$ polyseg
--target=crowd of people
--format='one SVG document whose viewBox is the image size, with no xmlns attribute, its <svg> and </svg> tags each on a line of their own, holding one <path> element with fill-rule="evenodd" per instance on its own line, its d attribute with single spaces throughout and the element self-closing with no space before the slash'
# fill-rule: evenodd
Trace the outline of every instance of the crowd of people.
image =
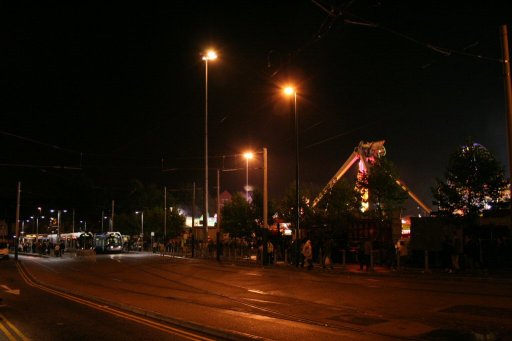
<svg viewBox="0 0 512 341">
<path fill-rule="evenodd" d="M 53 243 L 48 240 L 38 240 L 37 242 L 35 241 L 29 243 L 22 241 L 18 244 L 18 251 L 28 253 L 36 253 L 42 255 L 46 255 L 58 257 L 62 256 L 65 250 L 65 245 L 64 241 L 56 242 L 58 243 Z"/>
<path fill-rule="evenodd" d="M 155 253 L 179 253 L 184 256 L 201 257 L 214 257 L 219 255 L 226 259 L 233 258 L 248 260 L 270 265 L 278 261 L 310 270 L 315 266 L 333 270 L 333 264 L 347 261 L 358 263 L 360 271 L 372 271 L 374 263 L 392 269 L 400 269 L 422 265 L 422 261 L 412 249 L 408 239 L 400 239 L 395 243 L 383 244 L 367 238 L 359 241 L 351 247 L 324 235 L 320 237 L 310 236 L 298 240 L 288 237 L 271 235 L 255 238 L 226 238 L 218 245 L 215 240 L 202 241 L 195 239 L 192 235 L 180 236 L 164 241 L 155 239 L 148 241 L 146 250 L 151 250 Z M 461 230 L 446 233 L 441 243 L 441 250 L 430 253 L 432 267 L 441 267 L 448 273 L 477 270 L 491 266 L 498 266 L 502 263 L 506 265 L 511 263 L 511 245 L 507 238 L 500 236 L 491 240 L 483 240 Z M 65 241 L 55 242 L 45 239 L 26 241 L 21 239 L 17 251 L 58 257 L 62 256 L 66 248 Z M 125 245 L 125 251 L 142 249 L 132 247 L 143 243 L 132 242 Z"/>
</svg>

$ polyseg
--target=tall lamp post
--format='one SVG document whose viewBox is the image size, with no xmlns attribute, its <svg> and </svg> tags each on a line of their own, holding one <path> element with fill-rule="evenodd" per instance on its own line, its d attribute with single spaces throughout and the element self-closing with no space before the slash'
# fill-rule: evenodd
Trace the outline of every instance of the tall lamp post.
<svg viewBox="0 0 512 341">
<path fill-rule="evenodd" d="M 62 210 L 60 209 L 56 210 L 52 209 L 49 211 L 52 213 L 57 212 L 57 235 L 59 240 L 60 238 L 60 234 L 62 233 L 61 224 L 61 217 L 62 213 L 67 213 L 67 211 L 66 209 Z"/>
<path fill-rule="evenodd" d="M 79 220 L 80 224 L 84 224 L 84 231 L 87 231 L 87 222 L 84 220 L 80 220 L 80 222 Z M 81 231 L 81 226 L 80 229 Z"/>
<path fill-rule="evenodd" d="M 37 207 L 37 209 L 39 213 L 39 214 L 36 218 L 36 242 L 38 241 L 39 237 L 39 219 L 41 218 L 42 208 L 43 207 Z"/>
<path fill-rule="evenodd" d="M 204 137 L 205 143 L 205 168 L 204 191 L 204 203 L 203 218 L 204 238 L 207 239 L 208 235 L 208 61 L 217 59 L 217 55 L 215 51 L 209 50 L 202 58 L 205 63 L 205 133 Z"/>
<path fill-rule="evenodd" d="M 296 184 L 296 211 L 295 213 L 296 236 L 297 253 L 299 240 L 301 236 L 300 229 L 300 201 L 299 162 L 299 135 L 298 126 L 297 103 L 297 93 L 294 87 L 290 86 L 284 87 L 284 93 L 289 97 L 293 96 L 294 123 L 295 147 L 295 162 Z M 296 256 L 296 265 L 298 265 L 298 253 Z"/>
<path fill-rule="evenodd" d="M 135 212 L 138 216 L 139 213 L 141 216 L 141 251 L 143 251 L 144 243 L 144 216 L 143 211 L 137 211 Z"/>
<path fill-rule="evenodd" d="M 243 154 L 246 160 L 246 184 L 245 188 L 246 192 L 246 201 L 249 202 L 249 160 L 253 158 L 254 154 L 251 152 L 247 152 Z"/>
</svg>

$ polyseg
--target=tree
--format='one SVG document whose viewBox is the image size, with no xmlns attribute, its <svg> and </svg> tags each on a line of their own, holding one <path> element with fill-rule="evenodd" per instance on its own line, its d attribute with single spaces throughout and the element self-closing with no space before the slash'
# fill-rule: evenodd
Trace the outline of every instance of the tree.
<svg viewBox="0 0 512 341">
<path fill-rule="evenodd" d="M 327 227 L 326 233 L 328 234 L 328 238 L 333 238 L 338 241 L 347 239 L 347 227 L 360 213 L 361 204 L 360 193 L 356 190 L 354 182 L 349 181 L 345 179 L 341 179 L 334 185 L 328 194 L 323 197 L 316 207 L 315 214 L 316 226 L 323 226 Z"/>
<path fill-rule="evenodd" d="M 356 189 L 353 182 L 352 183 L 344 179 L 340 179 L 333 187 L 328 196 L 325 196 L 323 200 L 318 204 L 318 209 L 325 212 L 328 220 L 337 225 L 352 217 L 359 212 L 361 205 L 360 194 Z"/>
<path fill-rule="evenodd" d="M 312 190 L 313 189 L 313 185 L 306 183 L 300 186 L 299 200 L 300 208 L 300 218 L 301 230 L 309 226 L 314 225 L 316 220 L 313 209 L 308 204 L 309 198 L 313 197 L 312 193 L 317 192 Z M 285 221 L 292 222 L 295 226 L 296 218 L 296 210 L 297 202 L 296 193 L 297 195 L 295 184 L 289 185 L 289 187 L 279 206 L 279 214 Z"/>
<path fill-rule="evenodd" d="M 391 212 L 402 207 L 407 197 L 407 192 L 400 187 L 396 182 L 398 178 L 398 174 L 393 164 L 384 157 L 381 157 L 374 162 L 367 174 L 357 180 L 357 189 L 366 189 L 369 193 L 369 209 L 368 214 L 375 214 L 380 218 L 387 216 Z"/>
<path fill-rule="evenodd" d="M 433 194 L 435 199 L 434 204 L 438 206 L 440 210 L 450 214 L 459 214 L 471 217 L 477 216 L 485 209 L 496 207 L 498 203 L 502 201 L 503 193 L 507 186 L 503 170 L 499 162 L 495 158 L 486 148 L 479 144 L 473 143 L 468 143 L 468 145 L 461 147 L 451 154 L 448 165 L 445 172 L 445 180 L 436 179 L 436 185 L 432 189 Z"/>
<path fill-rule="evenodd" d="M 252 235 L 258 226 L 256 220 L 256 215 L 253 206 L 248 203 L 245 198 L 240 193 L 236 193 L 231 199 L 231 202 L 225 204 L 222 210 L 222 216 L 221 225 L 223 232 L 228 232 L 233 237 L 248 237 Z"/>
<path fill-rule="evenodd" d="M 175 237 L 180 235 L 183 230 L 183 228 L 185 225 L 186 220 L 185 216 L 184 216 L 180 214 L 178 209 L 174 208 L 173 209 L 168 211 L 167 216 L 167 237 L 170 238 Z"/>
<path fill-rule="evenodd" d="M 255 190 L 252 196 L 252 205 L 254 209 L 254 213 L 258 222 L 259 222 L 260 226 L 263 226 L 263 194 L 261 191 Z M 269 225 L 273 224 L 272 223 L 272 217 L 276 211 L 276 205 L 273 200 L 269 200 L 268 205 L 267 220 Z"/>
<path fill-rule="evenodd" d="M 135 211 L 144 211 L 144 233 L 147 239 L 152 231 L 158 239 L 164 236 L 164 193 L 163 188 L 152 184 L 147 185 L 138 180 L 131 180 L 131 186 L 132 188 L 128 196 L 119 204 L 115 222 L 115 229 L 125 234 L 136 235 L 140 234 L 142 227 L 141 216 L 135 214 Z M 181 216 L 178 209 L 178 202 L 174 195 L 169 195 L 167 201 L 168 210 L 167 213 L 167 226 L 166 233 L 168 238 L 175 237 L 181 233 L 185 224 L 185 217 Z"/>
</svg>

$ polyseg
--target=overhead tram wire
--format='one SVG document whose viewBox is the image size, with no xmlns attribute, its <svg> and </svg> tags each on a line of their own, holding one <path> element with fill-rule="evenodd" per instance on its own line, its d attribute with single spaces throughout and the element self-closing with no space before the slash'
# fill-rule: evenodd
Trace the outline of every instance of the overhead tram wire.
<svg viewBox="0 0 512 341">
<path fill-rule="evenodd" d="M 343 9 L 338 9 L 333 7 L 330 9 L 327 8 L 317 0 L 311 0 L 314 4 L 327 14 L 328 18 L 333 17 L 333 16 L 342 18 L 344 23 L 354 25 L 369 27 L 379 29 L 391 34 L 399 37 L 443 55 L 446 56 L 450 56 L 455 54 L 468 57 L 494 62 L 503 63 L 501 58 L 490 57 L 479 54 L 470 53 L 465 51 L 470 47 L 474 45 L 474 43 L 462 50 L 438 46 L 418 39 L 390 28 L 361 17 Z M 344 13 L 345 14 L 360 21 L 343 18 Z M 347 8 L 351 5 L 353 1 L 349 1 L 348 5 L 344 7 Z M 323 37 L 319 35 L 319 39 Z"/>
<path fill-rule="evenodd" d="M 70 166 L 56 165 L 45 165 L 25 164 L 16 164 L 4 163 L 0 163 L 0 167 L 11 167 L 18 168 L 16 167 L 23 168 L 37 168 L 42 169 L 49 168 L 53 169 L 72 170 L 83 170 L 83 168 L 81 167 Z"/>
<path fill-rule="evenodd" d="M 376 124 L 385 119 L 379 119 L 365 125 L 357 127 L 348 131 L 337 134 L 324 139 L 310 144 L 304 147 L 305 149 L 314 147 L 322 144 L 336 139 L 340 137 L 348 135 L 352 133 L 360 130 L 365 129 Z"/>
<path fill-rule="evenodd" d="M 11 137 L 29 142 L 47 147 L 53 149 L 69 152 L 70 153 L 81 154 L 81 152 L 79 151 L 67 148 L 60 147 L 60 146 L 43 142 L 33 139 L 25 137 L 11 133 L 4 131 L 0 130 L 0 134 Z"/>
<path fill-rule="evenodd" d="M 467 47 L 462 50 L 438 46 L 415 38 L 406 34 L 400 32 L 358 16 L 352 13 L 345 11 L 348 15 L 360 21 L 360 22 L 353 21 L 349 19 L 344 19 L 344 22 L 348 24 L 357 25 L 375 28 L 380 29 L 384 31 L 419 45 L 443 55 L 448 56 L 456 54 L 477 59 L 501 63 L 504 61 L 501 58 L 489 57 L 479 54 L 475 54 L 466 52 Z M 318 3 L 314 0 L 311 0 L 316 4 Z M 318 6 L 321 8 L 325 11 L 324 7 Z M 332 11 L 327 13 L 331 15 Z"/>
<path fill-rule="evenodd" d="M 161 168 L 156 166 L 129 166 L 125 165 L 115 166 L 107 166 L 103 165 L 99 166 L 93 164 L 83 165 L 83 160 L 84 156 L 104 157 L 117 160 L 124 160 L 141 161 L 141 158 L 132 156 L 107 154 L 87 152 L 87 153 L 53 144 L 51 144 L 15 134 L 5 131 L 0 130 L 0 134 L 39 145 L 52 149 L 66 152 L 80 156 L 80 166 L 49 165 L 12 163 L 0 163 L 0 167 L 12 167 L 35 168 L 50 168 L 55 169 L 78 170 L 82 170 L 85 168 L 96 168 L 111 169 L 120 168 L 124 169 L 128 168 L 137 169 L 156 169 Z M 177 157 L 172 160 L 190 160 L 197 159 L 200 157 Z M 155 159 L 146 158 L 142 161 L 149 162 L 153 162 Z"/>
</svg>

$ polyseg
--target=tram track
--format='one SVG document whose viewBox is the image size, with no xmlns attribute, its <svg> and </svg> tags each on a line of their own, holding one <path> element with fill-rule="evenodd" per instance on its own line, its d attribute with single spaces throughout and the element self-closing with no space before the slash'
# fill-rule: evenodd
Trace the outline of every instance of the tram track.
<svg viewBox="0 0 512 341">
<path fill-rule="evenodd" d="M 20 263 L 16 263 L 17 269 L 24 282 L 29 286 L 68 300 L 126 320 L 143 325 L 161 331 L 170 335 L 178 336 L 185 339 L 195 341 L 213 341 L 221 339 L 230 340 L 239 340 L 244 338 L 240 336 L 231 337 L 217 333 L 211 333 L 212 336 L 205 336 L 209 333 L 205 329 L 200 332 L 190 329 L 190 324 L 188 328 L 181 325 L 170 325 L 168 319 L 164 321 L 160 321 L 124 310 L 116 307 L 108 305 L 102 302 L 99 303 L 95 301 L 70 292 L 61 288 L 58 288 L 52 285 L 43 284 L 33 278 L 33 277 Z M 29 340 L 21 334 L 19 334 L 22 340 Z M 244 339 L 250 339 L 254 340 L 258 338 L 248 337 Z M 9 340 L 15 340 L 15 338 L 9 338 Z M 3 332 L 3 326 L 0 326 Z"/>
<path fill-rule="evenodd" d="M 335 331 L 347 331 L 376 338 L 381 337 L 406 340 L 418 340 L 422 338 L 396 335 L 389 328 L 384 332 L 372 330 L 366 326 L 351 323 L 349 320 L 337 319 L 335 315 L 354 316 L 358 317 L 367 315 L 368 311 L 361 311 L 351 306 L 332 306 L 319 303 L 311 310 L 322 310 L 330 309 L 343 310 L 342 314 L 333 314 L 334 320 L 327 318 L 298 311 L 294 307 L 305 304 L 317 304 L 310 300 L 258 290 L 258 286 L 236 285 L 237 281 L 224 281 L 217 279 L 224 274 L 229 278 L 233 276 L 252 276 L 272 282 L 280 277 L 275 269 L 266 268 L 263 273 L 260 268 L 226 265 L 214 268 L 217 276 L 211 273 L 213 263 L 194 259 L 179 260 L 169 257 L 148 257 L 137 263 L 133 263 L 114 256 L 115 267 L 107 262 L 98 262 L 93 269 L 85 274 L 85 267 L 75 265 L 65 268 L 61 268 L 64 273 L 71 269 L 78 276 L 75 280 L 108 290 L 116 290 L 131 295 L 137 295 L 154 299 L 171 300 L 176 302 L 228 311 L 244 313 L 251 315 L 271 318 L 325 328 Z M 305 280 L 318 283 L 325 281 L 325 277 L 340 278 L 331 274 L 314 273 L 288 270 L 296 275 L 294 281 Z M 403 316 L 393 314 L 393 312 L 386 312 L 379 316 L 384 320 L 393 321 L 403 320 Z M 437 316 L 433 315 L 428 318 L 432 325 L 445 325 L 441 319 L 446 318 L 446 314 Z M 360 285 L 359 276 L 357 282 L 353 281 L 354 277 L 345 277 L 351 281 L 335 282 L 349 289 L 350 286 Z M 172 265 L 186 263 L 187 267 L 195 270 L 184 273 Z M 403 283 L 390 282 L 386 287 L 390 289 L 403 287 Z M 443 290 L 444 294 L 471 295 L 471 293 Z M 419 291 L 419 288 L 407 287 L 412 292 Z M 129 273 L 140 273 L 142 276 L 128 276 Z M 435 292 L 439 291 L 434 289 L 427 291 Z M 225 305 L 220 302 L 232 302 Z M 172 293 L 166 296 L 166 291 Z"/>
<path fill-rule="evenodd" d="M 179 277 L 184 277 L 182 273 L 166 268 L 161 267 L 162 264 L 169 264 L 168 260 L 156 265 L 149 265 L 149 268 L 154 268 L 156 272 L 149 271 L 138 265 L 136 270 L 164 281 L 172 281 L 174 285 L 179 284 L 186 288 L 187 291 L 193 291 L 194 293 L 208 295 L 232 302 L 244 308 L 249 309 L 247 313 L 289 321 L 327 328 L 334 330 L 347 331 L 378 337 L 386 337 L 401 340 L 421 340 L 413 337 L 404 337 L 397 335 L 388 333 L 371 331 L 367 329 L 347 324 L 328 322 L 324 320 L 312 319 L 302 315 L 287 313 L 266 307 L 262 305 L 255 304 L 256 300 L 251 300 L 252 303 L 247 302 L 248 298 L 236 298 L 221 292 L 205 289 L 196 285 L 191 284 L 190 279 L 206 282 L 207 286 L 214 284 L 218 286 L 228 287 L 242 292 L 259 295 L 252 289 L 245 287 L 223 282 L 216 281 L 202 276 L 189 276 L 185 277 L 186 280 L 171 279 L 160 274 L 163 272 L 170 273 Z M 355 308 L 351 307 L 342 307 L 338 306 L 334 309 L 341 309 L 347 310 L 352 314 L 359 314 Z M 299 299 L 295 299 L 294 305 L 310 305 L 311 302 Z M 212 269 L 200 263 L 195 263 L 190 265 L 207 271 Z M 222 271 L 235 274 L 240 271 L 223 268 Z M 275 300 L 270 303 L 280 303 Z M 192 304 L 205 304 L 201 302 Z M 188 299 L 186 303 L 192 303 Z M 219 307 L 212 306 L 214 309 Z M 124 263 L 123 266 L 128 266 Z M 323 309 L 327 308 L 324 305 Z M 274 297 L 274 295 L 268 295 Z"/>
<path fill-rule="evenodd" d="M 330 328 L 334 330 L 349 331 L 376 337 L 389 337 L 399 340 L 422 340 L 425 338 L 410 336 L 403 336 L 391 333 L 375 331 L 370 330 L 339 321 L 331 322 L 324 319 L 313 319 L 300 315 L 287 313 L 256 304 L 259 300 L 251 300 L 252 303 L 248 303 L 246 298 L 235 298 L 225 294 L 211 290 L 206 290 L 196 286 L 192 286 L 189 282 L 185 282 L 172 279 L 175 283 L 180 283 L 190 289 L 194 289 L 198 291 L 202 291 L 206 294 L 234 302 L 249 309 L 253 309 L 251 313 L 259 313 L 263 316 L 276 318 L 289 321 Z M 206 282 L 204 286 L 208 287 L 212 284 L 219 285 L 243 291 L 266 295 L 270 297 L 276 297 L 275 295 L 251 289 L 247 287 L 236 285 L 232 283 L 220 282 L 204 276 L 190 276 L 186 278 L 192 278 Z M 142 270 L 145 273 L 166 280 L 171 280 L 160 273 L 166 272 L 181 276 L 180 272 L 166 268 L 158 267 L 153 265 L 149 268 L 155 268 L 157 272 Z M 425 290 L 431 292 L 440 292 L 452 295 L 463 295 L 476 296 L 475 292 L 444 290 Z M 336 305 L 338 306 L 332 307 L 337 310 L 342 309 L 350 314 L 362 316 L 367 315 L 362 313 L 353 307 Z M 388 312 L 381 318 L 385 321 L 399 320 L 403 322 L 403 317 L 398 315 L 396 317 L 392 312 Z M 446 316 L 430 317 L 430 319 L 433 325 L 443 325 Z M 195 268 L 202 269 L 206 271 L 211 270 L 211 265 L 206 265 L 202 262 L 190 264 Z M 299 305 L 312 305 L 311 301 L 298 299 L 294 304 Z M 221 271 L 235 274 L 239 272 L 239 269 L 222 268 Z M 421 291 L 426 291 L 423 289 L 407 287 L 406 289 L 412 292 Z M 484 296 L 509 298 L 509 295 L 503 295 L 492 294 Z M 328 309 L 331 307 L 320 303 L 320 310 Z M 403 287 L 393 285 L 389 285 L 388 289 L 399 288 L 403 289 Z M 309 280 L 317 282 L 318 279 L 308 277 Z M 271 301 L 274 303 L 279 307 L 281 302 Z M 350 287 L 356 284 L 345 284 Z M 261 300 L 267 304 L 268 300 Z M 203 273 L 199 271 L 196 273 Z M 469 330 L 471 326 L 468 325 Z"/>
<path fill-rule="evenodd" d="M 114 268 L 106 262 L 96 265 L 100 268 L 84 273 L 85 267 L 73 266 L 73 270 L 80 277 L 73 280 L 79 280 L 83 286 L 88 284 L 101 287 L 106 290 L 114 290 L 127 295 L 137 295 L 153 299 L 170 300 L 198 306 L 203 306 L 238 313 L 245 313 L 251 315 L 272 318 L 279 320 L 300 323 L 307 325 L 328 328 L 333 331 L 348 332 L 366 335 L 370 338 L 387 338 L 407 340 L 420 340 L 421 338 L 394 334 L 392 330 L 372 330 L 365 325 L 352 324 L 348 319 L 331 319 L 316 315 L 305 313 L 294 308 L 301 305 L 314 305 L 313 311 L 322 311 L 332 309 L 337 311 L 334 315 L 352 316 L 359 317 L 367 315 L 368 311 L 361 311 L 353 307 L 340 305 L 332 306 L 321 303 L 316 303 L 305 298 L 276 295 L 253 286 L 236 285 L 236 281 L 223 281 L 212 275 L 212 264 L 194 260 L 187 262 L 187 266 L 197 269 L 186 273 L 174 267 L 173 264 L 184 264 L 169 257 L 161 257 L 159 261 L 154 258 L 146 260 L 141 263 L 134 263 L 119 261 L 116 257 Z M 214 269 L 217 274 L 238 275 L 243 276 L 245 272 L 258 278 L 265 276 L 266 280 L 273 281 L 280 277 L 271 269 L 263 274 L 261 269 L 225 266 Z M 321 281 L 309 272 L 296 272 L 298 277 L 293 281 L 304 280 L 315 282 Z M 387 311 L 381 317 L 386 321 L 399 320 L 404 318 Z M 340 284 L 346 286 L 359 285 L 354 282 Z M 128 276 L 129 273 L 139 273 L 141 276 Z M 224 305 L 220 302 L 231 302 L 231 304 Z M 112 269 L 110 273 L 106 273 L 107 269 Z M 174 296 L 172 292 L 179 293 Z"/>
</svg>

